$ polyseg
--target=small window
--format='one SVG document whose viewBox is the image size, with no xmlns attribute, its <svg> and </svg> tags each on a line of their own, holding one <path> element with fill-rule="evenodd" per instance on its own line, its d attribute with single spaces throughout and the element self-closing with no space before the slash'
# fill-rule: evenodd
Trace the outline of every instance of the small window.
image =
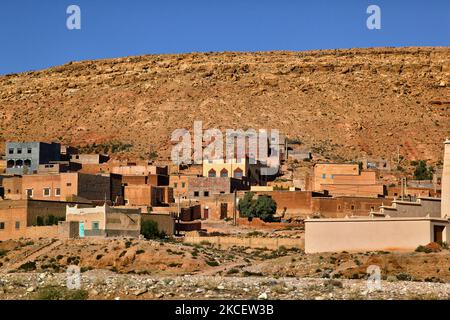
<svg viewBox="0 0 450 320">
<path fill-rule="evenodd" d="M 322 175 L 322 179 L 326 179 L 326 174 L 324 172 Z"/>
<path fill-rule="evenodd" d="M 60 196 L 61 195 L 61 191 L 60 188 L 55 188 L 55 196 Z"/>
<path fill-rule="evenodd" d="M 98 221 L 94 221 L 93 223 L 92 221 L 92 230 L 94 230 L 98 231 L 99 229 L 99 223 Z"/>
<path fill-rule="evenodd" d="M 70 183 L 66 183 L 67 188 L 68 187 L 71 187 L 73 185 Z"/>
<path fill-rule="evenodd" d="M 185 182 L 182 182 L 182 188 L 185 188 Z"/>
<path fill-rule="evenodd" d="M 204 191 L 204 195 L 205 197 L 209 197 L 209 191 Z"/>
<path fill-rule="evenodd" d="M 10 154 L 14 154 L 14 149 L 13 148 L 9 148 L 8 153 Z"/>
<path fill-rule="evenodd" d="M 28 198 L 32 198 L 33 196 L 33 189 L 26 189 L 26 194 Z"/>
<path fill-rule="evenodd" d="M 0 230 L 4 230 L 5 228 L 5 223 L 4 222 L 0 222 Z"/>
<path fill-rule="evenodd" d="M 177 188 L 178 184 L 176 183 L 174 183 L 174 188 Z"/>
<path fill-rule="evenodd" d="M 28 154 L 31 154 L 32 152 L 32 148 L 28 148 L 27 151 Z"/>
<path fill-rule="evenodd" d="M 20 221 L 16 221 L 15 224 L 15 228 L 16 230 L 20 229 Z"/>
<path fill-rule="evenodd" d="M 353 205 L 351 205 L 351 210 L 355 210 L 355 206 Z"/>
<path fill-rule="evenodd" d="M 198 197 L 199 196 L 199 192 L 198 191 L 194 191 L 194 197 Z"/>
<path fill-rule="evenodd" d="M 331 174 L 330 177 L 332 179 L 334 179 L 334 174 Z"/>
<path fill-rule="evenodd" d="M 22 154 L 22 149 L 20 148 L 17 149 L 17 154 Z"/>
<path fill-rule="evenodd" d="M 43 191 L 43 196 L 45 197 L 49 197 L 51 194 L 51 188 L 44 188 Z"/>
</svg>

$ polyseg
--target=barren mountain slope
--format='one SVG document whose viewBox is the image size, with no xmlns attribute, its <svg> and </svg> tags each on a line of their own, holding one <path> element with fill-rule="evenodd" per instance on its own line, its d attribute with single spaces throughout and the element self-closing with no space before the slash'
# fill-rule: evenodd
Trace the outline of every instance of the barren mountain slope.
<svg viewBox="0 0 450 320">
<path fill-rule="evenodd" d="M 450 48 L 380 48 L 302 52 L 216 53 L 200 53 L 173 55 L 154 55 L 95 61 L 75 62 L 41 71 L 0 77 L 0 140 L 59 140 L 73 145 L 117 141 L 134 144 L 128 155 L 146 156 L 150 151 L 157 151 L 160 156 L 167 157 L 170 153 L 170 133 L 177 128 L 192 128 L 194 120 L 202 120 L 205 128 L 276 128 L 293 138 L 297 138 L 318 152 L 333 159 L 349 160 L 365 155 L 392 157 L 397 154 L 397 145 L 405 158 L 437 160 L 442 158 L 442 141 L 450 132 Z"/>
</svg>

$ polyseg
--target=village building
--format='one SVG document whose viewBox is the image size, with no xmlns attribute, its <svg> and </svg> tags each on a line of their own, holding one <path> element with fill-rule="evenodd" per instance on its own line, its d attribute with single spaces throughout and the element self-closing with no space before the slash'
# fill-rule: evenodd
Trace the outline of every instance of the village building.
<svg viewBox="0 0 450 320">
<path fill-rule="evenodd" d="M 358 164 L 345 164 L 323 163 L 314 164 L 314 187 L 313 191 L 323 191 L 327 190 L 331 195 L 342 196 L 357 196 L 374 197 L 383 196 L 385 192 L 383 184 L 377 182 L 376 171 L 361 171 Z"/>
<path fill-rule="evenodd" d="M 6 174 L 20 174 L 18 175 L 38 173 L 37 172 L 39 165 L 51 163 L 53 161 L 60 161 L 60 144 L 56 143 L 30 142 L 7 142 L 5 147 L 6 161 Z"/>
<path fill-rule="evenodd" d="M 413 250 L 420 245 L 425 245 L 431 242 L 449 242 L 450 236 L 450 140 L 445 140 L 444 145 L 444 160 L 442 176 L 442 188 L 441 199 L 420 198 L 414 202 L 394 201 L 391 207 L 382 207 L 378 212 L 374 212 L 367 218 L 308 219 L 305 220 L 305 252 L 309 253 L 322 252 L 351 251 L 396 250 Z M 437 214 L 440 201 L 440 215 Z"/>
<path fill-rule="evenodd" d="M 121 190 L 121 176 L 108 174 L 102 175 L 93 175 L 74 172 L 56 174 L 28 175 L 22 176 L 21 197 L 23 199 L 50 200 L 57 201 L 70 201 L 75 199 L 79 199 L 105 201 L 114 201 L 118 198 L 122 197 Z"/>
<path fill-rule="evenodd" d="M 26 238 L 57 237 L 58 233 L 56 223 L 65 219 L 66 215 L 66 208 L 67 204 L 87 207 L 92 206 L 88 203 L 52 201 L 44 200 L 36 200 L 29 199 L 25 200 L 4 200 L 0 201 L 0 241 L 12 239 Z"/>
<path fill-rule="evenodd" d="M 77 206 L 73 206 L 67 205 L 66 210 L 66 220 L 68 223 L 73 222 L 77 222 L 79 232 L 78 237 L 82 238 L 87 237 L 139 237 L 141 225 L 141 215 L 139 209 L 114 208 L 105 204 L 102 206 L 97 206 L 93 208 L 81 208 Z"/>
</svg>

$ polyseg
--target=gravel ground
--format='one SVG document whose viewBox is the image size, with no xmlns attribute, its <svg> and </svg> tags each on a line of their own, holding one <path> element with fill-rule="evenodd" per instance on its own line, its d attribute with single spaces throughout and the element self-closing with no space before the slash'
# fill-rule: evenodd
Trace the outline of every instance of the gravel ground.
<svg viewBox="0 0 450 320">
<path fill-rule="evenodd" d="M 290 299 L 298 300 L 309 299 L 321 300 L 330 299 L 383 299 L 439 299 L 450 300 L 450 283 L 417 282 L 401 281 L 381 281 L 381 290 L 368 292 L 367 282 L 363 279 L 355 280 L 337 280 L 310 278 L 284 278 L 217 276 L 205 276 L 191 275 L 171 277 L 159 277 L 144 275 L 117 274 L 109 271 L 93 270 L 81 274 L 81 290 L 83 299 L 184 299 Z M 65 273 L 54 274 L 48 273 L 11 273 L 0 275 L 0 299 L 48 299 L 43 293 L 50 285 L 57 290 L 66 290 L 67 277 Z"/>
</svg>

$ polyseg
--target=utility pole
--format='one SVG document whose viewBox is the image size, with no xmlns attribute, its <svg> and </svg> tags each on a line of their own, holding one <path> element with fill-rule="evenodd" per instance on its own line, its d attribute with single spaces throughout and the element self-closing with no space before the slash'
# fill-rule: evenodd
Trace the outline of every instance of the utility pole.
<svg viewBox="0 0 450 320">
<path fill-rule="evenodd" d="M 233 225 L 236 226 L 237 224 L 237 218 L 236 214 L 237 214 L 236 208 L 237 196 L 237 192 L 235 189 L 234 194 L 233 211 Z"/>
</svg>

